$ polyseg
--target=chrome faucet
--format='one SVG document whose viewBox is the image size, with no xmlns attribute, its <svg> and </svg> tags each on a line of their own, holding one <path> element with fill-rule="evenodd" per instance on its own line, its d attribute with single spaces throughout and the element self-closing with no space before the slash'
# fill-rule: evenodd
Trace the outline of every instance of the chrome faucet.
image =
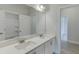
<svg viewBox="0 0 79 59">
<path fill-rule="evenodd" d="M 20 43 L 24 43 L 26 41 L 24 40 L 19 40 Z"/>
</svg>

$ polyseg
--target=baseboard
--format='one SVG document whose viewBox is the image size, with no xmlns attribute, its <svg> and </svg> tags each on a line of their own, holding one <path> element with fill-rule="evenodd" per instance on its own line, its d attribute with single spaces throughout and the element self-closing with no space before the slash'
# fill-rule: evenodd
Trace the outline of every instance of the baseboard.
<svg viewBox="0 0 79 59">
<path fill-rule="evenodd" d="M 78 44 L 79 46 L 79 42 L 68 40 L 69 43 Z"/>
</svg>

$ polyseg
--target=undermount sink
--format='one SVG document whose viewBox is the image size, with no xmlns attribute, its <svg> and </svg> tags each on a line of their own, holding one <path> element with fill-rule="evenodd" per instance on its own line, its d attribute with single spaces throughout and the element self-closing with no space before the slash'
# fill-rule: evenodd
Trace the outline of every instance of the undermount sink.
<svg viewBox="0 0 79 59">
<path fill-rule="evenodd" d="M 27 40 L 27 38 L 20 37 L 16 37 L 18 38 L 14 38 L 18 41 L 23 40 Z"/>
<path fill-rule="evenodd" d="M 29 46 L 35 45 L 36 43 L 32 41 L 26 41 L 28 42 L 19 43 L 14 47 L 18 49 L 23 49 Z"/>
</svg>

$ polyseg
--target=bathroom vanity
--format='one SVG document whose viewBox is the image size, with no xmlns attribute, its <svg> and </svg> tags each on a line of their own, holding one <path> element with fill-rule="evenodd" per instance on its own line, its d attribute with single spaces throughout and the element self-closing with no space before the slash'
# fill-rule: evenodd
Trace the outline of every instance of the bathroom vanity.
<svg viewBox="0 0 79 59">
<path fill-rule="evenodd" d="M 1 41 L 0 44 L 0 54 L 52 54 L 53 52 L 53 48 L 55 39 L 55 35 L 49 34 L 43 34 L 45 35 L 41 37 L 38 35 L 39 36 L 35 36 L 31 38 L 26 39 L 28 38 L 25 36 L 19 39 L 25 39 L 25 42 L 21 43 L 16 39 L 18 38 L 13 39 L 6 41 L 8 40 L 4 41 Z"/>
<path fill-rule="evenodd" d="M 39 35 L 39 33 L 46 33 L 46 22 L 45 24 L 46 20 L 45 15 L 46 14 L 38 12 L 34 12 L 34 16 L 33 14 L 31 19 L 31 16 L 24 15 L 12 12 L 6 11 L 0 11 L 0 16 L 1 14 L 0 19 L 1 17 L 0 22 L 1 22 L 0 24 L 1 24 L 0 28 L 1 26 L 0 33 L 0 54 L 52 54 L 53 52 L 53 47 L 55 39 L 55 35 L 51 34 L 47 34 Z M 36 35 L 33 34 L 38 34 Z"/>
<path fill-rule="evenodd" d="M 16 12 L 18 11 L 6 10 L 0 10 L 0 54 L 52 54 L 53 52 L 53 47 L 55 39 L 55 35 L 54 34 L 50 34 L 50 33 L 46 31 L 46 24 L 47 26 L 46 17 L 46 11 L 42 12 L 41 11 L 37 11 L 37 10 L 31 7 L 27 6 L 28 7 L 29 7 L 28 11 L 26 12 L 32 12 L 30 13 L 24 14 L 25 12 L 23 13 L 18 12 L 20 11 Z M 49 34 L 44 34 L 47 33 Z M 42 34 L 44 35 L 39 35 Z"/>
</svg>

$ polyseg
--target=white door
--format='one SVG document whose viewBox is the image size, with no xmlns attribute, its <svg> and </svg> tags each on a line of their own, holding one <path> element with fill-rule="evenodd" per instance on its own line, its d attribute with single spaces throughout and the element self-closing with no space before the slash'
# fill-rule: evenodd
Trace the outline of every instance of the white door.
<svg viewBox="0 0 79 59">
<path fill-rule="evenodd" d="M 19 29 L 19 20 L 18 15 L 7 12 L 5 14 L 5 25 L 6 23 L 5 28 L 5 33 L 6 39 L 13 38 L 19 35 L 18 31 Z"/>
<path fill-rule="evenodd" d="M 20 19 L 19 17 L 20 21 L 20 36 L 30 35 L 31 33 L 31 21 L 30 16 L 24 15 L 20 15 Z"/>
<path fill-rule="evenodd" d="M 61 40 L 66 41 L 68 40 L 68 17 L 66 16 L 62 16 L 61 19 Z"/>
</svg>

